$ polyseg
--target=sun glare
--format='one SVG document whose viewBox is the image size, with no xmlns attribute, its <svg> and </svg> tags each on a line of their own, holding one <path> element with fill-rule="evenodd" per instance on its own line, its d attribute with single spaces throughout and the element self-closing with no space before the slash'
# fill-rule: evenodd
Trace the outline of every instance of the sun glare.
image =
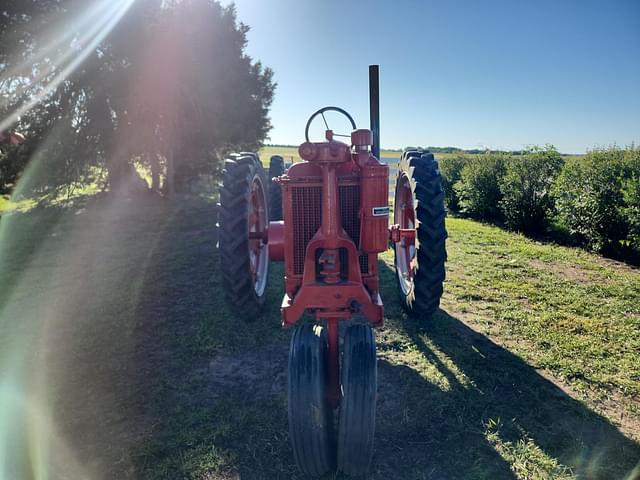
<svg viewBox="0 0 640 480">
<path fill-rule="evenodd" d="M 1 77 L 8 78 L 19 76 L 21 72 L 32 71 L 32 65 L 36 62 L 44 62 L 46 66 L 29 82 L 31 84 L 51 76 L 50 80 L 36 90 L 30 93 L 20 106 L 0 121 L 0 131 L 6 130 L 19 120 L 21 116 L 43 100 L 57 88 L 90 55 L 124 15 L 135 0 L 100 0 L 90 3 L 84 10 L 77 13 L 72 25 L 57 25 L 56 29 L 43 34 L 40 50 L 26 63 L 21 64 L 4 73 Z M 58 54 L 59 48 L 63 47 L 63 54 Z"/>
<path fill-rule="evenodd" d="M 6 297 L 0 304 L 0 332 L 6 332 L 10 326 L 24 321 L 25 327 L 20 335 L 12 335 L 10 342 L 4 339 L 0 354 L 0 479 L 93 478 L 77 460 L 74 453 L 57 427 L 51 410 L 50 371 L 45 360 L 47 343 L 52 328 L 63 328 L 59 322 L 52 322 L 53 312 L 68 308 L 60 295 L 40 295 L 33 291 L 33 278 L 29 273 L 29 265 L 24 265 L 24 275 L 17 274 L 14 285 L 4 286 Z M 22 94 L 23 100 L 16 108 L 0 120 L 0 132 L 10 129 L 24 114 L 44 100 L 62 84 L 96 49 L 132 5 L 134 0 L 100 0 L 92 2 L 74 2 L 78 9 L 73 15 L 72 23 L 52 22 L 56 26 L 40 34 L 38 40 L 39 50 L 30 54 L 27 60 L 3 72 L 0 77 L 0 86 L 5 85 L 3 94 Z M 11 245 L 16 245 L 20 234 L 11 228 L 11 217 L 0 219 L 0 269 L 10 268 Z M 44 168 L 46 162 L 41 153 L 49 144 L 63 140 L 55 127 L 30 159 L 28 167 L 14 191 L 19 192 L 36 170 Z M 31 307 L 20 310 L 18 306 L 26 303 Z M 33 253 L 38 257 L 38 249 Z"/>
</svg>

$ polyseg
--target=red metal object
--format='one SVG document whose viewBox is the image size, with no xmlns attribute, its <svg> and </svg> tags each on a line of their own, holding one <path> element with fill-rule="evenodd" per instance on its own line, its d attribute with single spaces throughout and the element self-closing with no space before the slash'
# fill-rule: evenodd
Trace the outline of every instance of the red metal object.
<svg viewBox="0 0 640 480">
<path fill-rule="evenodd" d="M 373 70 L 371 130 L 355 128 L 355 122 L 347 112 L 337 107 L 324 107 L 311 116 L 305 129 L 305 141 L 298 150 L 303 162 L 292 165 L 283 176 L 273 179 L 282 188 L 283 222 L 270 222 L 267 234 L 271 260 L 284 260 L 285 292 L 281 306 L 283 328 L 293 327 L 305 313 L 311 314 L 316 322 L 325 324 L 327 331 L 327 399 L 333 408 L 338 407 L 342 394 L 340 383 L 340 323 L 345 321 L 364 322 L 373 327 L 382 327 L 384 311 L 379 291 L 377 255 L 387 249 L 390 238 L 396 245 L 413 243 L 415 238 L 414 224 L 403 220 L 402 224 L 389 227 L 388 185 L 389 166 L 378 161 L 373 152 L 379 150 L 378 126 L 377 68 Z M 324 142 L 309 142 L 309 126 L 315 117 L 331 110 L 341 113 L 349 119 L 354 129 L 350 136 L 350 145 L 335 140 L 338 135 L 327 127 Z M 410 190 L 401 192 L 403 205 L 407 205 L 412 196 Z"/>
<path fill-rule="evenodd" d="M 251 186 L 248 217 L 248 231 L 250 268 L 256 293 L 262 294 L 266 286 L 269 256 L 266 247 L 268 243 L 267 236 L 268 217 L 267 214 L 267 199 L 264 184 L 256 179 Z"/>
<path fill-rule="evenodd" d="M 389 241 L 396 243 L 401 242 L 402 239 L 407 239 L 410 241 L 414 241 L 416 232 L 415 229 L 411 229 L 401 228 L 399 224 L 394 224 L 389 227 Z"/>
<path fill-rule="evenodd" d="M 277 179 L 283 191 L 283 223 L 271 222 L 268 232 L 270 256 L 274 260 L 283 258 L 285 263 L 285 293 L 282 303 L 282 319 L 284 328 L 293 327 L 306 311 L 312 313 L 317 320 L 326 322 L 328 334 L 328 397 L 333 407 L 337 406 L 340 398 L 339 369 L 339 322 L 356 318 L 378 328 L 383 324 L 383 307 L 379 292 L 377 254 L 387 249 L 389 235 L 388 216 L 388 166 L 379 162 L 369 151 L 373 134 L 368 130 L 353 130 L 350 145 L 334 140 L 333 132 L 327 130 L 325 142 L 306 142 L 299 146 L 299 153 L 304 162 L 292 165 L 286 174 Z"/>
<path fill-rule="evenodd" d="M 284 221 L 271 221 L 267 232 L 269 251 L 269 258 L 273 261 L 284 261 Z"/>
<path fill-rule="evenodd" d="M 409 284 L 415 273 L 415 264 L 414 260 L 415 254 L 415 212 L 413 204 L 413 196 L 408 178 L 403 175 L 399 178 L 396 188 L 394 203 L 395 213 L 394 218 L 399 219 L 400 223 L 390 227 L 390 237 L 394 245 L 396 254 L 398 271 L 400 286 L 404 293 L 409 288 Z"/>
<path fill-rule="evenodd" d="M 306 162 L 293 165 L 279 181 L 283 188 L 284 224 L 285 295 L 282 306 L 283 325 L 290 328 L 309 309 L 318 315 L 339 313 L 343 317 L 363 316 L 375 327 L 383 324 L 383 310 L 378 291 L 377 254 L 386 249 L 388 234 L 388 208 L 387 201 L 388 167 L 380 163 L 366 151 L 367 163 L 362 162 L 363 146 L 356 150 L 341 142 L 332 140 L 318 143 L 304 142 L 298 152 Z M 384 239 L 372 245 L 368 241 L 362 249 L 362 220 L 369 220 L 362 211 L 362 204 L 373 205 L 380 209 L 375 225 L 371 224 L 365 235 Z M 356 130 L 353 137 L 358 141 L 370 141 L 370 131 Z M 361 181 L 368 167 L 376 184 Z"/>
<path fill-rule="evenodd" d="M 25 142 L 25 137 L 21 133 L 17 132 L 0 132 L 0 143 L 4 142 L 8 142 L 12 145 L 19 145 Z"/>
<path fill-rule="evenodd" d="M 377 375 L 375 337 L 371 327 L 382 327 L 384 310 L 379 291 L 378 254 L 386 250 L 392 241 L 396 256 L 396 269 L 407 307 L 413 312 L 421 313 L 412 305 L 409 287 L 419 286 L 426 303 L 419 308 L 429 314 L 435 301 L 428 285 L 413 276 L 417 268 L 415 257 L 417 244 L 415 202 L 440 193 L 419 181 L 419 175 L 409 180 L 415 172 L 404 163 L 418 151 L 429 169 L 435 166 L 434 158 L 414 149 L 402 153 L 394 204 L 396 225 L 389 226 L 389 167 L 379 161 L 380 141 L 378 65 L 369 67 L 370 113 L 370 130 L 357 128 L 352 116 L 342 108 L 331 106 L 322 107 L 311 115 L 305 127 L 305 140 L 298 149 L 303 162 L 295 164 L 274 180 L 281 187 L 283 222 L 272 222 L 267 232 L 270 259 L 284 259 L 285 291 L 281 307 L 283 328 L 293 327 L 305 314 L 310 318 L 293 333 L 289 358 L 289 432 L 298 467 L 309 476 L 321 476 L 336 468 L 349 476 L 366 475 L 373 453 Z M 335 139 L 350 136 L 332 132 L 324 115 L 329 112 L 337 112 L 348 119 L 352 129 L 349 145 Z M 320 115 L 324 121 L 326 141 L 310 142 L 310 126 Z M 438 289 L 444 274 L 443 262 L 434 273 Z M 334 411 L 337 407 L 339 416 L 334 437 Z M 420 196 L 413 195 L 416 188 L 424 188 Z M 442 216 L 434 227 L 443 228 Z M 439 230 L 442 240 L 446 237 L 446 232 Z M 265 239 L 255 234 L 257 242 Z"/>
</svg>

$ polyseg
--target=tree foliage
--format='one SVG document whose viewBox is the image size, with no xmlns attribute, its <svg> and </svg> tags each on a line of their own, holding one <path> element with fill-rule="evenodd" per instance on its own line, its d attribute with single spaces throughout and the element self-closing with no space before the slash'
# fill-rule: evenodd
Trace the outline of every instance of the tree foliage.
<svg viewBox="0 0 640 480">
<path fill-rule="evenodd" d="M 622 188 L 624 203 L 622 209 L 622 213 L 628 225 L 629 231 L 629 238 L 633 247 L 640 253 L 640 149 L 636 149 L 626 152 L 626 156 L 628 173 L 622 182 Z"/>
<path fill-rule="evenodd" d="M 445 195 L 445 205 L 450 212 L 460 212 L 460 200 L 457 192 L 454 187 L 461 179 L 462 168 L 469 162 L 469 158 L 461 154 L 458 154 L 453 157 L 445 157 L 438 160 L 439 168 L 441 172 L 443 188 Z"/>
<path fill-rule="evenodd" d="M 527 154 L 511 157 L 506 163 L 505 175 L 498 181 L 502 197 L 499 204 L 507 227 L 530 233 L 536 233 L 543 230 L 553 209 L 552 187 L 557 176 L 563 165 L 563 160 L 560 154 L 550 145 L 543 149 L 534 147 Z"/>
<path fill-rule="evenodd" d="M 502 154 L 488 154 L 480 156 L 473 157 L 465 164 L 460 173 L 460 180 L 453 186 L 459 197 L 462 211 L 477 218 L 489 220 L 500 220 L 502 213 L 499 206 L 502 198 L 500 187 L 500 182 L 505 172 L 507 157 Z"/>
<path fill-rule="evenodd" d="M 637 150 L 622 150 L 616 148 L 605 151 L 599 150 L 591 152 L 584 157 L 568 161 L 558 178 L 554 188 L 554 193 L 559 220 L 568 230 L 595 250 L 604 251 L 615 249 L 620 242 L 627 239 L 630 225 L 625 213 L 629 206 L 625 200 L 624 186 L 634 178 L 640 178 L 640 172 L 634 172 L 629 157 L 637 155 Z M 631 200 L 634 196 L 634 192 L 630 189 L 627 194 Z"/>
<path fill-rule="evenodd" d="M 98 169 L 107 169 L 110 189 L 126 184 L 133 176 L 133 165 L 140 165 L 151 171 L 155 189 L 160 187 L 160 177 L 168 190 L 185 188 L 190 179 L 203 173 L 214 174 L 219 170 L 222 155 L 231 149 L 257 149 L 266 138 L 271 127 L 268 115 L 275 87 L 272 71 L 245 55 L 248 27 L 238 22 L 233 5 L 224 8 L 215 0 L 136 0 L 107 35 L 91 37 L 91 6 L 76 0 L 5 1 L 0 18 L 0 119 L 17 112 L 22 113 L 13 128 L 22 131 L 28 139 L 22 147 L 3 149 L 0 155 L 0 190 L 7 190 L 24 170 L 27 159 L 45 158 L 46 168 L 37 169 L 41 174 L 29 178 L 30 187 L 46 190 L 81 179 Z M 25 112 L 20 108 L 31 102 L 35 104 Z M 40 94 L 40 102 L 32 102 Z"/>
<path fill-rule="evenodd" d="M 552 146 L 531 148 L 516 155 L 487 153 L 471 157 L 459 156 L 439 160 L 448 210 L 469 215 L 482 220 L 496 222 L 529 234 L 552 234 L 557 238 L 584 245 L 594 250 L 633 262 L 640 260 L 640 148 L 632 145 L 624 149 L 615 146 L 590 152 L 583 157 L 562 157 Z"/>
</svg>

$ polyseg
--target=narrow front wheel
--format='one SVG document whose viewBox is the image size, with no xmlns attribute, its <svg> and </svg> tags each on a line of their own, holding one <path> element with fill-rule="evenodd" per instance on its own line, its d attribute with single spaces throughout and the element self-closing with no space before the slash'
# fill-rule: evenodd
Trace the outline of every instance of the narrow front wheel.
<svg viewBox="0 0 640 480">
<path fill-rule="evenodd" d="M 303 473 L 310 476 L 321 476 L 335 469 L 335 446 L 333 440 L 333 416 L 331 407 L 327 400 L 327 333 L 322 325 L 302 324 L 294 331 L 290 346 L 288 372 L 288 406 L 289 434 L 296 464 Z"/>
<path fill-rule="evenodd" d="M 338 436 L 338 469 L 349 475 L 358 476 L 366 474 L 369 469 L 373 453 L 375 425 L 377 378 L 376 349 L 374 331 L 367 325 L 355 325 L 348 328 L 345 334 L 341 378 L 343 396 L 341 400 Z"/>
</svg>

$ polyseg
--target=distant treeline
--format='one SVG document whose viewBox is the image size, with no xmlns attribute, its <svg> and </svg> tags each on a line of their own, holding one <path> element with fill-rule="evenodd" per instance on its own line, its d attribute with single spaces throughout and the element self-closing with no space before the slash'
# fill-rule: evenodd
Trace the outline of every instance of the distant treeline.
<svg viewBox="0 0 640 480">
<path fill-rule="evenodd" d="M 640 259 L 640 148 L 633 146 L 626 148 L 611 147 L 592 151 L 583 156 L 564 157 L 552 147 L 534 147 L 527 151 L 517 152 L 484 152 L 478 155 L 463 153 L 439 159 L 447 209 L 451 212 L 505 225 L 509 228 L 536 235 L 550 234 L 602 253 L 636 261 Z"/>
<path fill-rule="evenodd" d="M 460 154 L 478 155 L 476 154 L 507 154 L 517 156 L 526 154 L 529 150 L 511 150 L 511 151 L 487 149 L 463 149 L 456 147 L 446 146 L 448 147 L 439 147 L 430 146 L 426 147 L 417 147 L 435 153 Z M 389 150 L 392 151 L 397 151 L 399 152 L 403 150 L 397 149 L 399 150 Z"/>
</svg>

